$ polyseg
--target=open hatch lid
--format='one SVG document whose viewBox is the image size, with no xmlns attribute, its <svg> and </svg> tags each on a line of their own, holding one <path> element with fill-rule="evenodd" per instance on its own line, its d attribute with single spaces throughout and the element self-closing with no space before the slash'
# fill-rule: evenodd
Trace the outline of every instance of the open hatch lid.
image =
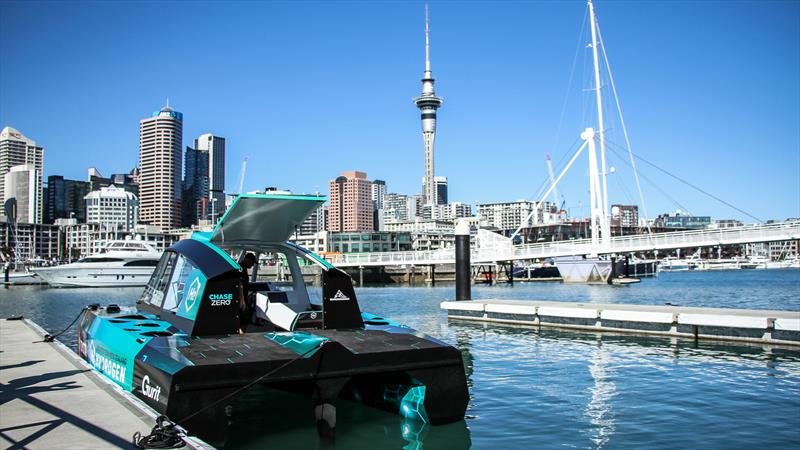
<svg viewBox="0 0 800 450">
<path fill-rule="evenodd" d="M 309 214 L 321 205 L 327 199 L 323 196 L 290 195 L 268 194 L 243 194 L 238 196 L 230 207 L 222 217 L 212 232 L 210 240 L 215 244 L 230 244 L 261 242 L 283 242 L 287 241 Z"/>
</svg>

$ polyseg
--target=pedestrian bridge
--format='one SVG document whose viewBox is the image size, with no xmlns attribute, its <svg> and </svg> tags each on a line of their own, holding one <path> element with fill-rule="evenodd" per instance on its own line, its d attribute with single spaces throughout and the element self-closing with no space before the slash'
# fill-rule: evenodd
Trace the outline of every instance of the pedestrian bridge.
<svg viewBox="0 0 800 450">
<path fill-rule="evenodd" d="M 577 256 L 599 254 L 622 254 L 634 252 L 753 243 L 792 240 L 800 240 L 800 220 L 759 225 L 747 225 L 738 227 L 658 233 L 611 237 L 608 245 L 594 250 L 591 239 L 585 239 L 518 245 L 512 245 L 509 239 L 486 230 L 478 230 L 476 245 L 471 254 L 471 262 L 488 264 L 501 261 L 528 260 L 562 256 Z M 352 253 L 328 256 L 328 260 L 338 267 L 353 267 L 455 264 L 455 248 L 434 251 L 383 252 L 377 253 Z"/>
</svg>

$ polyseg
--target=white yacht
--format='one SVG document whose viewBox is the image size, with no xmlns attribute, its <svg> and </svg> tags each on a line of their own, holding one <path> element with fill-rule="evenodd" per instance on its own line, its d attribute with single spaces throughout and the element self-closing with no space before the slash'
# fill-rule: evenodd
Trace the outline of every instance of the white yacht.
<svg viewBox="0 0 800 450">
<path fill-rule="evenodd" d="M 44 267 L 32 269 L 40 278 L 52 286 L 59 287 L 109 287 L 144 286 L 148 281 L 160 258 L 161 253 L 148 243 L 136 240 L 118 240 L 109 242 L 102 252 L 81 259 L 77 262 L 53 267 Z"/>
</svg>

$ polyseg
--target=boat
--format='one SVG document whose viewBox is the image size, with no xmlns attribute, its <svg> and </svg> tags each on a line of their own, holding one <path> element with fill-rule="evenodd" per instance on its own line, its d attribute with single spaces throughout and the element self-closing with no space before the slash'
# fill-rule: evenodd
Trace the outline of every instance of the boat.
<svg viewBox="0 0 800 450">
<path fill-rule="evenodd" d="M 161 253 L 150 244 L 141 240 L 129 239 L 127 240 L 113 240 L 108 242 L 101 252 L 81 259 L 76 262 L 52 267 L 39 267 L 31 269 L 36 275 L 51 286 L 56 287 L 120 287 L 145 286 L 161 257 Z"/>
<path fill-rule="evenodd" d="M 405 420 L 436 425 L 462 421 L 469 398 L 461 351 L 411 328 L 378 315 L 362 312 L 350 277 L 318 255 L 287 241 L 305 218 L 325 201 L 325 197 L 261 194 L 240 194 L 211 232 L 198 232 L 166 249 L 134 309 L 109 306 L 85 309 L 78 325 L 78 353 L 101 374 L 183 428 L 212 445 L 224 445 L 235 398 L 256 384 L 311 396 L 318 432 L 325 437 L 335 435 L 337 399 L 347 399 L 399 414 Z M 280 286 L 258 280 L 259 260 L 279 257 L 288 266 L 288 283 Z M 316 265 L 321 271 L 321 288 L 306 287 L 298 259 Z M 254 302 L 254 313 L 243 330 L 239 303 L 246 298 Z M 255 261 L 247 284 L 242 280 L 244 260 Z M 264 433 L 281 432 L 264 423 Z"/>
<path fill-rule="evenodd" d="M 551 261 L 546 261 L 544 262 L 539 262 L 523 265 L 515 265 L 513 268 L 513 275 L 514 279 L 523 281 L 527 280 L 534 281 L 543 281 L 560 280 L 561 278 L 558 267 Z"/>
</svg>

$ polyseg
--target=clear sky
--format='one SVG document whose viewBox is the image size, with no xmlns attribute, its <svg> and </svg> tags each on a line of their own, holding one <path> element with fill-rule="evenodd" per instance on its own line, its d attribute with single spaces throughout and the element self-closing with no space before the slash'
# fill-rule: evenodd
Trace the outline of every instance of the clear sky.
<svg viewBox="0 0 800 450">
<path fill-rule="evenodd" d="M 13 126 L 45 148 L 45 174 L 85 180 L 87 167 L 95 166 L 104 174 L 127 172 L 138 163 L 138 121 L 166 103 L 184 113 L 184 146 L 207 131 L 227 138 L 227 191 L 237 191 L 243 157 L 249 157 L 245 191 L 273 186 L 298 192 L 327 192 L 327 183 L 345 169 L 366 171 L 371 179 L 385 179 L 389 192 L 418 193 L 424 168 L 419 113 L 411 99 L 419 94 L 424 58 L 424 7 L 422 2 L 64 2 L 0 2 L 0 126 Z M 635 153 L 763 220 L 800 216 L 800 1 L 619 1 L 597 0 L 596 7 Z M 582 29 L 586 7 L 583 1 L 543 2 L 431 2 L 432 69 L 442 98 L 436 144 L 436 174 L 449 177 L 450 201 L 491 202 L 534 198 L 547 175 L 544 153 L 549 152 L 558 166 L 592 116 L 588 95 L 589 75 Z M 649 216 L 677 209 L 718 218 L 752 219 L 640 163 Z M 587 214 L 588 191 L 585 157 L 565 178 L 559 192 L 573 215 Z M 611 203 L 639 202 L 629 166 L 610 151 L 609 160 L 618 172 L 608 178 Z M 609 121 L 609 138 L 619 152 L 619 120 Z"/>
</svg>

